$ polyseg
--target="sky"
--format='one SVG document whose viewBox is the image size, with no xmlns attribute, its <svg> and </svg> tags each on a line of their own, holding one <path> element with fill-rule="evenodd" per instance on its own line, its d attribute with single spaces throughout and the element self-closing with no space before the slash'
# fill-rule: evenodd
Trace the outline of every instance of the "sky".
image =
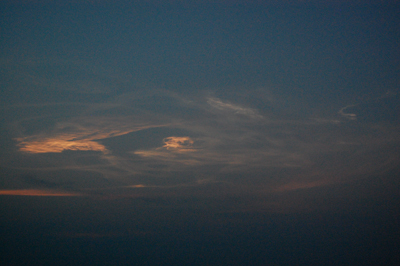
<svg viewBox="0 0 400 266">
<path fill-rule="evenodd" d="M 400 4 L 396 1 L 317 0 L 267 1 L 65 1 L 5 0 L 0 5 L 0 229 L 1 265 L 342 265 L 395 265 L 399 264 L 400 142 Z"/>
</svg>

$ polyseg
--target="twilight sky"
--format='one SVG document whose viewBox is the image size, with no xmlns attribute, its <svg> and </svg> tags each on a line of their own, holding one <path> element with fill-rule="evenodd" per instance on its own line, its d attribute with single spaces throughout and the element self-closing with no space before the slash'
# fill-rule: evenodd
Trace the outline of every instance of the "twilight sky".
<svg viewBox="0 0 400 266">
<path fill-rule="evenodd" d="M 103 1 L 21 1 L 5 1 L 0 4 L 0 144 L 0 227 L 4 240 L 2 246 L 5 265 L 260 265 L 395 265 L 399 262 L 399 237 L 400 169 L 400 5 L 395 1 Z"/>
</svg>

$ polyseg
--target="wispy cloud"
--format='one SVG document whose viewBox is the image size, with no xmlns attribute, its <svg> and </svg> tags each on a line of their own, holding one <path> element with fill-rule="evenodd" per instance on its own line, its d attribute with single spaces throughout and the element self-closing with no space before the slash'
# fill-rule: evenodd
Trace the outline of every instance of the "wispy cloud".
<svg viewBox="0 0 400 266">
<path fill-rule="evenodd" d="M 0 190 L 0 195 L 15 196 L 58 196 L 56 197 L 63 196 L 82 196 L 79 193 L 65 192 L 54 190 L 31 189 L 30 189 L 19 189 L 15 190 Z"/>
<path fill-rule="evenodd" d="M 35 153 L 59 153 L 65 150 L 96 151 L 100 151 L 104 153 L 108 152 L 105 146 L 95 141 L 102 139 L 124 135 L 132 132 L 154 127 L 161 127 L 166 125 L 154 125 L 144 122 L 134 122 L 127 125 L 127 121 L 136 119 L 133 117 L 117 117 L 113 118 L 101 117 L 83 117 L 66 122 L 58 123 L 48 132 L 43 132 L 37 135 L 17 138 L 19 149 L 24 152 Z"/>
<path fill-rule="evenodd" d="M 372 134 L 369 128 L 355 130 L 346 109 L 352 106 L 343 107 L 339 112 L 328 117 L 313 115 L 309 117 L 297 115 L 287 115 L 283 112 L 257 109 L 249 104 L 237 104 L 215 97 L 200 97 L 196 95 L 180 95 L 163 90 L 156 90 L 118 96 L 105 104 L 81 106 L 78 114 L 57 118 L 55 122 L 31 131 L 25 130 L 23 126 L 33 124 L 38 118 L 29 119 L 29 114 L 17 122 L 16 138 L 20 153 L 35 156 L 18 155 L 19 160 L 42 160 L 47 153 L 57 153 L 59 157 L 52 156 L 52 165 L 32 164 L 28 167 L 20 164 L 19 169 L 39 172 L 49 180 L 61 177 L 70 180 L 69 187 L 76 192 L 91 188 L 90 195 L 96 195 L 96 189 L 101 194 L 119 195 L 115 190 L 123 190 L 120 195 L 153 193 L 165 193 L 169 189 L 174 196 L 179 189 L 183 193 L 206 193 L 212 187 L 218 190 L 250 192 L 265 194 L 284 193 L 339 184 L 372 173 L 379 173 L 381 166 L 397 160 L 396 151 L 391 150 L 385 154 L 379 152 L 382 146 L 399 141 L 391 129 L 381 128 L 379 136 Z M 81 176 L 94 176 L 84 187 L 62 171 L 73 171 Z M 89 156 L 73 154 L 78 152 L 96 151 Z M 108 180 L 102 186 L 98 186 L 100 179 Z M 379 164 L 370 163 L 377 160 L 381 160 Z M 343 124 L 343 117 L 350 120 Z M 42 108 L 39 106 L 32 106 L 28 108 Z M 42 121 L 48 117 L 41 116 Z"/>
<path fill-rule="evenodd" d="M 88 140 L 71 140 L 76 137 L 75 135 L 71 136 L 57 136 L 54 138 L 46 138 L 35 141 L 32 141 L 28 139 L 20 138 L 15 139 L 20 142 L 18 145 L 20 150 L 25 152 L 36 153 L 59 153 L 65 150 L 95 151 L 106 152 L 106 148 L 102 145 L 96 142 Z"/>
<path fill-rule="evenodd" d="M 348 113 L 347 114 L 346 109 L 350 109 L 349 108 L 357 106 L 357 105 L 353 104 L 355 105 L 348 105 L 340 109 L 338 113 L 344 117 L 350 120 L 355 120 L 357 119 L 357 115 L 353 113 Z"/>
<path fill-rule="evenodd" d="M 257 111 L 251 108 L 241 107 L 241 106 L 226 102 L 224 102 L 217 98 L 208 98 L 207 103 L 211 106 L 219 110 L 230 112 L 235 113 L 233 114 L 243 115 L 254 119 L 259 118 L 264 118 L 259 114 L 257 112 Z"/>
<path fill-rule="evenodd" d="M 183 137 L 178 137 L 172 136 L 164 139 L 164 143 L 165 143 L 163 147 L 164 148 L 168 150 L 174 150 L 175 152 L 179 152 L 194 151 L 192 148 L 192 146 L 194 142 L 193 141 L 190 137 L 185 136 Z"/>
</svg>

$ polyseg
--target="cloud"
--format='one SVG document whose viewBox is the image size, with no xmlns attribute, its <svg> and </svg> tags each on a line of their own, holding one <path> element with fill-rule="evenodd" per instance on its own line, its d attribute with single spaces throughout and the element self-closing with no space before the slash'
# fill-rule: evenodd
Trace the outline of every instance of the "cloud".
<svg viewBox="0 0 400 266">
<path fill-rule="evenodd" d="M 176 152 L 180 152 L 195 151 L 191 148 L 194 142 L 193 141 L 190 137 L 184 136 L 186 137 L 178 137 L 172 136 L 164 139 L 164 141 L 165 145 L 162 147 L 168 150 L 172 150 Z"/>
<path fill-rule="evenodd" d="M 24 152 L 35 153 L 59 153 L 65 150 L 88 151 L 99 151 L 104 153 L 108 152 L 105 146 L 95 141 L 97 140 L 124 135 L 132 132 L 154 127 L 160 127 L 165 125 L 152 125 L 148 123 L 134 122 L 127 125 L 127 121 L 132 120 L 134 121 L 135 117 L 117 117 L 113 118 L 105 117 L 81 117 L 65 122 L 57 123 L 55 127 L 48 132 L 44 132 L 40 134 L 25 137 L 15 138 L 18 143 L 19 150 Z"/>
<path fill-rule="evenodd" d="M 397 91 L 389 91 L 384 94 L 378 97 L 361 101 L 355 104 L 348 105 L 340 109 L 338 113 L 342 116 L 350 120 L 362 120 L 365 122 L 371 122 L 375 120 L 374 122 L 383 121 L 383 120 L 393 122 L 398 121 L 397 111 L 399 104 L 399 95 Z M 347 113 L 346 110 L 352 108 L 354 113 Z"/>
<path fill-rule="evenodd" d="M 357 106 L 358 105 L 348 105 L 340 109 L 338 113 L 344 117 L 350 120 L 357 120 L 357 115 L 353 113 L 346 113 L 345 110 L 349 108 Z"/>
<path fill-rule="evenodd" d="M 81 196 L 79 193 L 65 192 L 54 190 L 31 189 L 30 189 L 19 189 L 15 190 L 0 190 L 0 195 L 15 196 L 58 196 L 56 197 L 63 196 Z"/>
<path fill-rule="evenodd" d="M 18 145 L 20 150 L 24 152 L 37 153 L 59 153 L 65 150 L 95 151 L 105 152 L 106 148 L 102 145 L 98 143 L 89 140 L 85 140 L 73 141 L 76 136 L 70 136 L 58 136 L 55 138 L 49 138 L 41 139 L 37 141 L 32 141 L 25 139 L 15 139 L 20 142 Z"/>
<path fill-rule="evenodd" d="M 67 104 L 41 105 L 30 106 L 30 112 L 22 112 L 24 117 L 16 120 L 13 126 L 19 152 L 13 165 L 21 171 L 33 171 L 45 181 L 57 180 L 53 188 L 69 189 L 87 195 L 113 196 L 178 195 L 208 195 L 212 193 L 253 193 L 262 197 L 276 193 L 282 194 L 339 185 L 364 176 L 381 173 L 384 165 L 390 168 L 399 160 L 396 151 L 389 148 L 399 141 L 394 129 L 383 125 L 373 131 L 370 124 L 344 123 L 337 113 L 325 116 L 316 114 L 307 116 L 290 109 L 261 109 L 251 105 L 252 101 L 240 102 L 240 96 L 235 104 L 218 97 L 202 97 L 197 94 L 177 94 L 162 89 L 119 95 L 106 103 L 79 105 L 79 111 L 72 114 L 62 115 L 71 108 L 64 108 Z M 340 116 L 346 116 L 346 106 L 339 111 Z M 26 106 L 17 106 L 14 110 L 25 110 Z M 47 111 L 54 110 L 54 119 Z M 383 146 L 389 147 L 383 154 Z M 44 123 L 50 118 L 53 123 Z"/>
<path fill-rule="evenodd" d="M 247 108 L 236 105 L 230 103 L 224 102 L 217 98 L 208 98 L 207 103 L 213 107 L 219 110 L 230 112 L 234 113 L 235 114 L 247 116 L 254 119 L 258 119 L 263 118 L 262 116 L 258 114 L 256 110 L 249 108 Z"/>
</svg>

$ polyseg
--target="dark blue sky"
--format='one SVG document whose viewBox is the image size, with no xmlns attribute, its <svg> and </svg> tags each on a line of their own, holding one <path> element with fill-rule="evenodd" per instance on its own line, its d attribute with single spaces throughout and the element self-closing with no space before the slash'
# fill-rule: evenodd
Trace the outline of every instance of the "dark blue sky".
<svg viewBox="0 0 400 266">
<path fill-rule="evenodd" d="M 4 1 L 0 6 L 0 135 L 0 191 L 2 250 L 4 265 L 122 265 L 396 265 L 399 260 L 398 240 L 399 166 L 400 5 L 395 1 L 314 1 L 133 1 Z"/>
</svg>

